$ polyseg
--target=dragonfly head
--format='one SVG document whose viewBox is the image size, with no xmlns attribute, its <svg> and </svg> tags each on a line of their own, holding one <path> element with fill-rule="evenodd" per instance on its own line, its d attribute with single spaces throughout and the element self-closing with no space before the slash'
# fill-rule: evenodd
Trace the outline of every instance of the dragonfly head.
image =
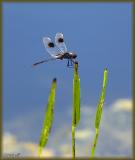
<svg viewBox="0 0 135 160">
<path fill-rule="evenodd" d="M 77 56 L 77 54 L 76 53 L 72 53 L 72 57 L 74 60 Z"/>
</svg>

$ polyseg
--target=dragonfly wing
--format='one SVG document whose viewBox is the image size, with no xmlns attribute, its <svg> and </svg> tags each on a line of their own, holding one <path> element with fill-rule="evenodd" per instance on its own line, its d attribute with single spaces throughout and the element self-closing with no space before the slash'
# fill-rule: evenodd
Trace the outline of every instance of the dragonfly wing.
<svg viewBox="0 0 135 160">
<path fill-rule="evenodd" d="M 58 56 L 57 55 L 61 53 L 61 51 L 53 42 L 49 37 L 44 37 L 43 40 L 44 45 L 47 51 L 53 58 L 57 58 Z"/>
<path fill-rule="evenodd" d="M 67 52 L 67 48 L 64 41 L 64 37 L 62 33 L 56 33 L 55 39 L 55 43 L 58 47 L 63 53 Z"/>
</svg>

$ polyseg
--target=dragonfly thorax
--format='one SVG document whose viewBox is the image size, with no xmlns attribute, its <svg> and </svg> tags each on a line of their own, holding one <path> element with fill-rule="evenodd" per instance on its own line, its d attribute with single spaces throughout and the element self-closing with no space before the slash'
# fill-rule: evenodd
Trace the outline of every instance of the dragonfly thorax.
<svg viewBox="0 0 135 160">
<path fill-rule="evenodd" d="M 78 55 L 72 52 L 69 52 L 70 57 L 73 59 L 75 59 L 77 56 Z"/>
<path fill-rule="evenodd" d="M 74 59 L 78 56 L 74 53 L 70 52 L 65 52 L 65 53 L 57 55 L 58 57 L 58 59 Z"/>
</svg>

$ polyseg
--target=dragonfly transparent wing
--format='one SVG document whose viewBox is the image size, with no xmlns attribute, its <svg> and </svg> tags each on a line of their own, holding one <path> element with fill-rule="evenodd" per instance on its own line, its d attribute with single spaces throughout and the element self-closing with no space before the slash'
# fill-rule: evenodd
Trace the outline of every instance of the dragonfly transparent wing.
<svg viewBox="0 0 135 160">
<path fill-rule="evenodd" d="M 63 53 L 67 52 L 67 48 L 64 41 L 64 37 L 62 33 L 56 33 L 55 39 L 55 43 L 58 47 Z"/>
<path fill-rule="evenodd" d="M 53 58 L 57 58 L 59 54 L 62 54 L 61 50 L 55 45 L 51 39 L 52 38 L 46 37 L 44 37 L 43 40 L 44 45 L 47 51 Z"/>
</svg>

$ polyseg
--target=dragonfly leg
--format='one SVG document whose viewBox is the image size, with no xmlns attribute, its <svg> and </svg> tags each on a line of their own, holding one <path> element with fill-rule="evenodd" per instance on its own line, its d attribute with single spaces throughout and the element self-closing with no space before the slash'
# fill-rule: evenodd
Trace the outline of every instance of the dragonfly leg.
<svg viewBox="0 0 135 160">
<path fill-rule="evenodd" d="M 72 59 L 70 60 L 71 66 L 73 66 L 73 64 Z"/>
<path fill-rule="evenodd" d="M 67 67 L 71 68 L 70 67 L 72 68 L 74 63 L 76 62 L 72 59 L 68 59 Z"/>
<path fill-rule="evenodd" d="M 68 65 L 67 66 L 72 68 L 73 67 L 73 63 L 72 59 L 69 59 L 68 61 Z"/>
<path fill-rule="evenodd" d="M 69 58 L 68 60 L 67 67 L 69 67 Z"/>
</svg>

